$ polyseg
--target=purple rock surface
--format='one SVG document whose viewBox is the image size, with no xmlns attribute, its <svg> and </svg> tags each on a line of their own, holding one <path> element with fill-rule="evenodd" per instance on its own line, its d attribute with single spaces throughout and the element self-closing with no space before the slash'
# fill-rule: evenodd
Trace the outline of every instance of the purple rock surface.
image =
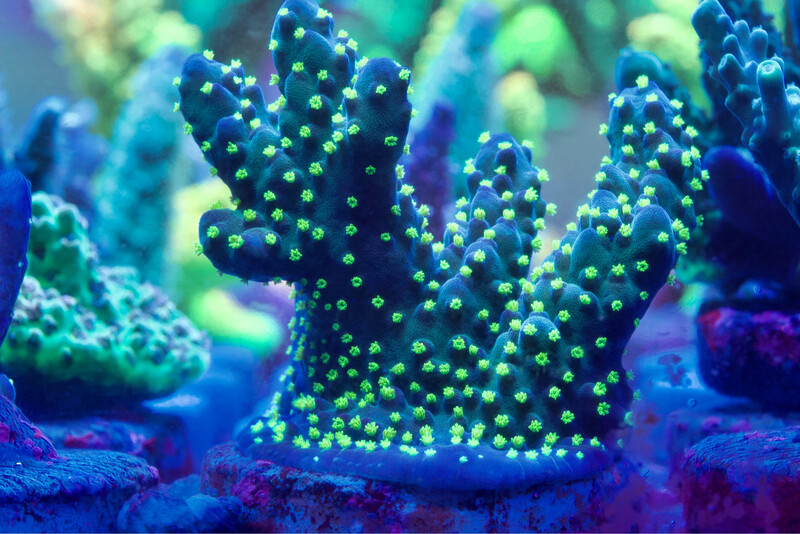
<svg viewBox="0 0 800 534">
<path fill-rule="evenodd" d="M 35 531 L 85 532 L 112 531 L 115 527 L 117 514 L 125 501 L 135 493 L 158 483 L 158 472 L 143 460 L 127 454 L 101 451 L 75 451 L 59 455 L 51 443 L 22 413 L 7 397 L 0 395 L 0 530 L 11 532 Z"/>
<path fill-rule="evenodd" d="M 724 394 L 749 398 L 771 407 L 782 408 L 800 408 L 800 313 L 776 310 L 749 311 L 726 307 L 720 307 L 706 312 L 698 317 L 698 359 L 701 376 L 709 386 Z"/>
<path fill-rule="evenodd" d="M 619 504 L 611 516 L 605 510 L 634 474 L 635 468 L 626 462 L 616 464 L 594 478 L 517 490 L 492 491 L 488 490 L 438 491 L 375 481 L 358 477 L 302 470 L 279 465 L 263 460 L 253 460 L 238 453 L 234 443 L 214 447 L 205 458 L 201 483 L 204 493 L 215 497 L 236 496 L 243 504 L 243 530 L 269 532 L 427 532 L 598 531 L 603 524 L 617 531 L 624 517 L 619 516 Z M 626 522 L 626 531 L 632 527 Z"/>
<path fill-rule="evenodd" d="M 787 429 L 765 432 L 737 433 L 706 438 L 685 453 L 683 468 L 683 499 L 686 527 L 690 532 L 800 532 L 800 427 L 792 427 Z"/>
<path fill-rule="evenodd" d="M 178 417 L 165 414 L 154 413 L 144 409 L 136 408 L 125 412 L 72 419 L 61 419 L 37 423 L 43 432 L 49 437 L 57 449 L 80 449 L 107 450 L 127 453 L 142 458 L 149 464 L 157 468 L 162 481 L 167 483 L 192 473 L 194 464 L 190 449 L 188 435 L 183 421 Z"/>
<path fill-rule="evenodd" d="M 776 430 L 800 424 L 800 413 L 775 413 L 763 412 L 751 404 L 738 402 L 709 409 L 701 410 L 684 409 L 671 412 L 667 419 L 667 446 L 669 457 L 670 482 L 679 485 L 681 481 L 683 457 L 686 450 L 708 437 L 712 436 L 744 432 Z"/>
</svg>

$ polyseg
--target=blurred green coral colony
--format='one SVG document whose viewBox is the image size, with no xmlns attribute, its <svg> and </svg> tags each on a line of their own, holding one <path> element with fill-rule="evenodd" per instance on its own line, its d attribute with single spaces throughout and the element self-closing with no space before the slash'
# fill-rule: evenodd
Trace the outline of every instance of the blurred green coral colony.
<svg viewBox="0 0 800 534">
<path fill-rule="evenodd" d="M 21 389 L 31 388 L 42 402 L 52 399 L 54 384 L 62 387 L 58 394 L 66 402 L 65 391 L 72 387 L 83 396 L 100 398 L 121 397 L 135 399 L 163 397 L 200 376 L 209 363 L 209 343 L 206 335 L 198 331 L 161 291 L 152 285 L 140 282 L 138 274 L 131 268 L 99 266 L 95 247 L 89 240 L 85 221 L 74 207 L 43 193 L 37 193 L 32 200 L 33 219 L 28 254 L 29 268 L 18 299 L 12 324 L 6 341 L 0 349 L 0 364 L 5 372 L 16 378 Z"/>
</svg>

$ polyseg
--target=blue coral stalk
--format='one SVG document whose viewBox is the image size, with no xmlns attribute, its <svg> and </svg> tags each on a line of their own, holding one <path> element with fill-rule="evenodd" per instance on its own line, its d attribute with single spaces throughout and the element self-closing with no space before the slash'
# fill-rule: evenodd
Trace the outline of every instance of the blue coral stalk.
<svg viewBox="0 0 800 534">
<path fill-rule="evenodd" d="M 610 101 L 610 124 L 602 128 L 613 148 L 595 178 L 599 184 L 554 253 L 528 275 L 531 253 L 540 247 L 544 217 L 555 209 L 539 196 L 548 173 L 531 165 L 531 150 L 507 135 L 481 135 L 482 148 L 465 169 L 470 198 L 457 202 L 455 220 L 449 223 L 442 242 L 433 243 L 424 208 L 417 205 L 399 163 L 412 110 L 408 101 L 409 71 L 387 59 L 358 59 L 355 42 L 343 31 L 334 37 L 332 16 L 309 0 L 288 0 L 278 12 L 270 43 L 282 96 L 267 107 L 255 79 L 246 76 L 239 62 L 218 64 L 210 51 L 187 59 L 180 80 L 181 107 L 189 131 L 233 195 L 236 210 L 212 209 L 201 218 L 199 248 L 219 270 L 259 282 L 279 277 L 296 284 L 296 315 L 292 323 L 292 363 L 271 413 L 255 420 L 239 437 L 240 448 L 251 455 L 299 467 L 442 488 L 508 488 L 587 476 L 609 465 L 618 450 L 632 396 L 621 363 L 621 352 L 656 291 L 666 281 L 695 224 L 693 194 L 701 185 L 699 154 L 677 108 L 644 76 Z"/>
<path fill-rule="evenodd" d="M 61 98 L 51 97 L 41 101 L 32 112 L 26 124 L 23 134 L 22 141 L 14 152 L 14 167 L 22 173 L 30 180 L 32 189 L 36 191 L 48 189 L 47 185 L 57 159 L 57 134 L 59 121 L 65 110 L 66 104 Z"/>
<path fill-rule="evenodd" d="M 438 239 L 444 235 L 445 225 L 449 215 L 448 210 L 453 211 L 453 176 L 458 169 L 450 160 L 449 149 L 456 135 L 455 128 L 455 108 L 449 104 L 442 103 L 435 105 L 428 122 L 416 134 L 411 143 L 411 153 L 401 159 L 407 170 L 408 182 L 414 189 L 415 198 L 431 209 L 428 215 L 429 226 L 425 228 Z"/>
<path fill-rule="evenodd" d="M 30 230 L 31 208 L 31 200 L 30 183 L 22 174 L 14 170 L 2 170 L 0 174 L 0 345 L 9 328 L 15 303 L 27 268 L 27 250 Z"/>
<path fill-rule="evenodd" d="M 500 19 L 500 14 L 495 6 L 486 1 L 468 2 L 461 11 L 451 34 L 443 44 L 440 52 L 430 61 L 411 99 L 420 120 L 411 124 L 411 141 L 419 135 L 434 115 L 437 106 L 452 105 L 455 111 L 455 128 L 457 135 L 449 148 L 449 157 L 460 165 L 467 159 L 474 156 L 476 146 L 474 139 L 476 132 L 497 129 L 501 123 L 501 112 L 494 93 L 500 77 L 491 49 Z M 464 195 L 468 189 L 460 177 L 456 185 L 456 196 Z"/>
</svg>

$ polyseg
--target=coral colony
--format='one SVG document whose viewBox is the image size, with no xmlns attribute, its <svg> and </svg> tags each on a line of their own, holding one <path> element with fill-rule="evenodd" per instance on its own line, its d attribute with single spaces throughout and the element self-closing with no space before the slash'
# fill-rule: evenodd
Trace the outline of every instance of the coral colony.
<svg viewBox="0 0 800 534">
<path fill-rule="evenodd" d="M 18 299 L 8 338 L 0 350 L 0 366 L 18 379 L 21 393 L 31 389 L 40 403 L 47 399 L 60 404 L 68 402 L 63 389 L 54 394 L 54 385 L 69 389 L 76 387 L 83 399 L 122 397 L 137 399 L 158 397 L 169 393 L 200 375 L 208 363 L 208 340 L 175 308 L 157 287 L 139 282 L 137 272 L 132 268 L 99 266 L 96 249 L 88 239 L 86 223 L 74 207 L 56 197 L 37 192 L 33 197 L 33 215 L 28 257 L 29 268 Z"/>
<path fill-rule="evenodd" d="M 508 127 L 525 131 L 531 117 L 507 118 L 521 107 L 512 95 L 540 95 L 513 36 L 569 7 L 527 9 L 445 1 L 435 9 L 453 20 L 430 19 L 451 45 L 432 60 L 431 39 L 417 51 L 428 63 L 426 90 L 414 98 L 410 69 L 390 59 L 358 56 L 359 43 L 313 0 L 284 0 L 267 42 L 275 67 L 259 66 L 269 81 L 245 73 L 241 60 L 219 63 L 211 50 L 189 56 L 179 45 L 196 45 L 201 30 L 154 0 L 125 29 L 155 24 L 158 39 L 140 35 L 106 56 L 92 54 L 114 26 L 105 18 L 90 38 L 58 31 L 71 57 L 94 57 L 72 74 L 101 99 L 99 118 L 93 104 L 49 98 L 35 108 L 18 141 L 10 138 L 0 97 L 0 237 L 0 531 L 471 530 L 732 530 L 797 530 L 798 408 L 800 396 L 800 88 L 800 1 L 786 4 L 786 41 L 757 0 L 690 0 L 704 70 L 701 80 L 711 111 L 703 110 L 669 64 L 650 53 L 623 49 L 613 73 L 618 90 L 608 96 L 608 120 L 598 128 L 610 149 L 594 172 L 594 187 L 548 255 L 545 230 L 557 207 L 546 201 L 549 172 L 534 165 L 533 145 L 490 127 L 502 107 Z M 599 75 L 604 58 L 577 67 L 599 27 L 582 14 L 580 45 L 540 86 L 588 90 L 611 80 Z M 697 327 L 698 337 L 669 331 L 676 353 L 632 349 L 623 367 L 625 348 L 654 300 L 657 317 L 643 322 L 632 348 L 660 328 Z M 276 356 L 280 340 L 268 283 L 291 285 L 294 309 L 285 356 Z M 173 246 L 207 196 L 227 185 L 232 203 L 213 202 L 200 218 L 194 264 Z M 84 22 L 86 5 L 64 10 L 37 0 L 39 16 L 52 25 L 62 16 Z M 677 275 L 684 283 L 680 305 L 656 294 Z M 454 176 L 453 159 L 473 138 L 475 153 Z M 698 395 L 707 405 L 688 411 L 671 397 Z M 648 424 L 670 437 L 665 448 L 646 436 Z M 670 455 L 669 485 L 662 485 L 659 455 Z M 134 11 L 130 2 L 106 4 L 106 14 Z M 494 70 L 492 52 L 504 54 L 502 83 Z M 278 99 L 268 104 L 259 81 L 270 82 Z M 598 71 L 584 84 L 557 77 Z M 696 370 L 653 368 L 685 360 Z M 689 375 L 700 376 L 707 387 L 688 388 Z M 558 42 L 573 39 L 559 19 Z M 105 71 L 102 58 L 128 58 Z M 477 122 L 490 131 L 462 134 Z M 212 14 L 229 3 L 207 2 Z M 212 180 L 194 175 L 210 166 Z M 621 14 L 628 0 L 612 1 Z M 536 138 L 545 123 L 527 129 Z M 198 155 L 192 162 L 180 142 Z"/>
<path fill-rule="evenodd" d="M 582 477 L 610 465 L 620 447 L 620 432 L 629 422 L 631 395 L 620 360 L 622 350 L 657 290 L 666 282 L 696 223 L 692 197 L 703 181 L 692 129 L 680 115 L 680 102 L 669 100 L 646 76 L 610 99 L 610 124 L 600 126 L 612 149 L 595 177 L 597 187 L 551 255 L 529 271 L 530 253 L 540 248 L 545 215 L 556 210 L 539 196 L 548 173 L 531 165 L 531 148 L 506 135 L 482 134 L 479 154 L 465 166 L 471 198 L 462 198 L 441 243 L 426 231 L 428 207 L 416 204 L 399 165 L 410 118 L 410 71 L 390 60 L 358 58 L 356 42 L 343 30 L 334 36 L 332 15 L 309 0 L 288 0 L 278 13 L 269 45 L 278 72 L 270 81 L 281 89 L 279 100 L 266 106 L 261 90 L 238 62 L 219 64 L 210 51 L 188 58 L 178 82 L 185 123 L 218 176 L 231 188 L 236 210 L 214 208 L 201 218 L 199 250 L 221 271 L 261 283 L 280 278 L 295 284 L 296 314 L 292 324 L 292 364 L 271 412 L 253 421 L 238 439 L 249 455 L 299 467 L 444 488 L 500 488 Z"/>
</svg>

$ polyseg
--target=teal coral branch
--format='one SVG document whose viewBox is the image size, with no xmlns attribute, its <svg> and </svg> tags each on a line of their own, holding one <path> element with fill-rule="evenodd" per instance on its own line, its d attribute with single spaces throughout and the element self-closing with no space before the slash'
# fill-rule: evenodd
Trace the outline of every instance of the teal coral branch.
<svg viewBox="0 0 800 534">
<path fill-rule="evenodd" d="M 107 264 L 137 267 L 145 280 L 166 288 L 170 287 L 171 278 L 165 255 L 167 243 L 167 228 L 170 222 L 170 198 L 189 177 L 181 176 L 187 172 L 181 169 L 182 138 L 177 128 L 180 124 L 179 114 L 173 112 L 175 88 L 172 84 L 174 71 L 178 68 L 187 52 L 183 47 L 169 46 L 163 48 L 143 63 L 132 80 L 132 98 L 123 106 L 119 119 L 115 122 L 109 157 L 95 180 L 94 194 L 98 215 L 92 227 L 92 237 L 97 244 L 102 258 Z"/>
<path fill-rule="evenodd" d="M 664 284 L 695 227 L 694 192 L 701 188 L 700 155 L 680 114 L 681 102 L 671 101 L 645 76 L 610 100 L 610 122 L 600 128 L 612 147 L 595 179 L 598 185 L 553 254 L 529 273 L 531 254 L 543 245 L 538 234 L 555 208 L 540 197 L 548 173 L 531 165 L 531 148 L 504 134 L 480 136 L 481 150 L 466 166 L 469 197 L 461 200 L 440 244 L 431 242 L 424 206 L 418 207 L 399 161 L 410 117 L 408 71 L 387 59 L 358 59 L 355 42 L 343 31 L 334 39 L 330 14 L 309 0 L 289 0 L 278 13 L 270 43 L 283 96 L 267 107 L 254 80 L 246 77 L 239 63 L 217 64 L 210 52 L 188 58 L 180 78 L 181 108 L 197 144 L 233 193 L 236 210 L 212 209 L 201 218 L 199 248 L 219 270 L 262 282 L 278 276 L 295 284 L 296 315 L 292 322 L 292 362 L 270 412 L 254 421 L 239 437 L 240 447 L 250 455 L 299 467 L 444 488 L 504 488 L 585 477 L 610 464 L 622 443 L 632 397 L 621 362 L 621 352 L 657 290 Z"/>
</svg>

